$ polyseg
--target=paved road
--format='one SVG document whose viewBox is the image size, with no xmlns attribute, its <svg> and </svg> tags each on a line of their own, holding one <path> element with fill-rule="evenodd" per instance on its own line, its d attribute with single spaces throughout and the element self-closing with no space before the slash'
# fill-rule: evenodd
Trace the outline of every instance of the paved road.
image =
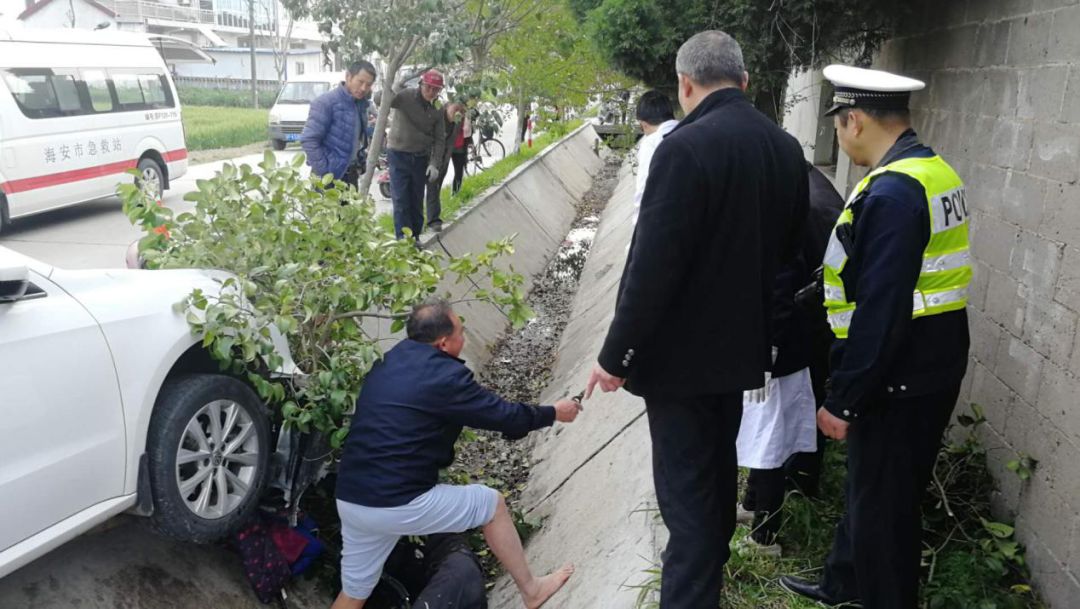
<svg viewBox="0 0 1080 609">
<path fill-rule="evenodd" d="M 24 254 L 62 268 L 80 269 L 124 267 L 124 255 L 129 244 L 142 236 L 141 231 L 133 226 L 122 212 L 120 199 L 114 196 L 17 220 L 0 235 L 0 244 Z M 184 176 L 172 182 L 171 187 L 165 194 L 163 203 L 178 212 L 190 210 L 193 206 L 183 200 L 184 194 L 195 189 L 196 180 L 211 178 L 225 163 L 258 165 L 262 160 L 262 153 L 216 162 L 191 166 Z M 512 115 L 504 124 L 500 137 L 509 153 L 512 147 L 515 120 Z M 371 193 L 379 213 L 391 213 L 390 201 L 379 194 L 378 185 L 373 183 Z M 298 153 L 300 149 L 291 147 L 275 154 L 279 161 L 288 162 Z M 451 167 L 444 185 L 450 185 L 453 172 Z"/>
<path fill-rule="evenodd" d="M 76 269 L 122 267 L 124 263 L 124 254 L 129 244 L 142 236 L 141 231 L 132 225 L 122 212 L 120 199 L 114 196 L 16 220 L 11 226 L 0 235 L 0 244 L 27 255 L 60 267 Z M 178 212 L 191 210 L 193 205 L 183 200 L 184 194 L 196 189 L 196 180 L 211 178 L 226 163 L 256 165 L 262 161 L 262 154 L 254 154 L 223 161 L 191 166 L 186 174 L 172 183 L 164 198 L 164 204 Z M 379 212 L 390 211 L 390 203 L 378 193 L 377 185 L 373 185 L 372 194 Z M 290 149 L 275 154 L 279 161 L 286 162 L 292 159 L 299 151 Z"/>
</svg>

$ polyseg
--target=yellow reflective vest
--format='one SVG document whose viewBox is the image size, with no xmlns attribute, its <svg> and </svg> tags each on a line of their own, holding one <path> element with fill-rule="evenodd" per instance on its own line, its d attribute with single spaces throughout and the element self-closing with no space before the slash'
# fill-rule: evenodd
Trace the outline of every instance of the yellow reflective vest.
<svg viewBox="0 0 1080 609">
<path fill-rule="evenodd" d="M 888 171 L 911 176 L 923 186 L 930 215 L 930 237 L 923 254 L 923 263 L 913 295 L 912 317 L 917 318 L 966 308 L 968 287 L 972 276 L 969 248 L 968 215 L 963 181 L 943 159 L 935 157 L 901 159 L 872 171 L 855 187 L 831 234 L 823 265 L 825 304 L 830 325 L 837 338 L 845 340 L 857 303 L 847 298 L 841 275 L 849 257 L 837 234 L 839 228 L 853 222 L 852 206 L 862 192 L 878 177 Z"/>
</svg>

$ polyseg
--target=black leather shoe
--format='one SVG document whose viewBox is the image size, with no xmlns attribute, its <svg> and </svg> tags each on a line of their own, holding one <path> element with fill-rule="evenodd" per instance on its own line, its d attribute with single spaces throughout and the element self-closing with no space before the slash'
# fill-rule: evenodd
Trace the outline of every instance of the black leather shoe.
<svg viewBox="0 0 1080 609">
<path fill-rule="evenodd" d="M 831 597 L 822 590 L 819 583 L 791 576 L 782 576 L 779 582 L 781 587 L 790 592 L 811 599 L 829 607 L 854 609 L 863 607 L 860 600 L 852 598 L 848 599 L 840 599 Z"/>
</svg>

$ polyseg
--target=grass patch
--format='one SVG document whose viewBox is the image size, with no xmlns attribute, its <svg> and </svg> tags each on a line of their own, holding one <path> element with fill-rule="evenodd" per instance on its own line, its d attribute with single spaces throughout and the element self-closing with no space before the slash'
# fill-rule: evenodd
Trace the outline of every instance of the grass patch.
<svg viewBox="0 0 1080 609">
<path fill-rule="evenodd" d="M 182 117 L 186 135 L 187 149 L 191 151 L 238 147 L 267 140 L 268 110 L 241 108 L 197 106 L 183 106 Z"/>
<path fill-rule="evenodd" d="M 490 188 L 501 182 L 518 167 L 581 125 L 583 121 L 576 120 L 561 124 L 558 129 L 551 129 L 535 138 L 532 147 L 522 147 L 518 153 L 508 155 L 479 174 L 466 176 L 463 180 L 461 190 L 453 196 L 449 187 L 445 187 L 441 190 L 442 218 L 445 223 L 452 221 L 463 208 L 467 207 L 470 202 Z M 382 214 L 379 219 L 380 224 L 390 232 L 393 232 L 393 220 L 391 214 Z"/>
<path fill-rule="evenodd" d="M 178 86 L 177 90 L 181 105 L 252 108 L 250 90 L 211 89 Z M 267 109 L 272 106 L 277 96 L 277 91 L 258 91 L 259 108 Z"/>
<path fill-rule="evenodd" d="M 920 609 L 1043 609 L 1044 605 L 1030 587 L 1023 549 L 1014 541 L 1012 526 L 992 521 L 988 503 L 995 484 L 986 465 L 985 450 L 978 444 L 975 428 L 984 422 L 980 408 L 972 405 L 972 414 L 958 417 L 960 439 L 951 441 L 940 451 L 936 468 L 938 483 L 932 486 L 924 503 L 924 530 L 923 575 Z M 835 526 L 843 511 L 843 487 L 845 472 L 845 447 L 832 441 L 826 451 L 820 499 L 809 499 L 793 492 L 787 495 L 779 541 L 784 549 L 784 558 L 777 559 L 736 551 L 735 542 L 749 534 L 749 528 L 739 525 L 734 536 L 732 556 L 726 566 L 725 585 L 720 606 L 726 609 L 814 609 L 819 605 L 779 588 L 778 580 L 781 575 L 794 575 L 816 580 L 832 543 Z M 656 609 L 660 584 L 660 568 L 644 571 L 637 585 L 639 609 Z"/>
</svg>

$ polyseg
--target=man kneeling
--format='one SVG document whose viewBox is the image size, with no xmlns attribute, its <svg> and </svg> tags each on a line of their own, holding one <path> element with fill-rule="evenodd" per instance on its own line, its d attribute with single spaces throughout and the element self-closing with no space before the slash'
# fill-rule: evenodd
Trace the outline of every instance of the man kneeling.
<svg viewBox="0 0 1080 609">
<path fill-rule="evenodd" d="M 459 532 L 481 526 L 490 549 L 516 583 L 526 607 L 535 609 L 549 599 L 569 578 L 574 570 L 570 564 L 545 577 L 533 577 L 526 561 L 522 545 L 503 497 L 495 490 L 482 485 L 453 486 L 438 483 L 439 470 L 453 463 L 455 442 L 464 426 L 503 432 L 513 440 L 558 421 L 568 423 L 575 419 L 581 407 L 571 399 L 560 400 L 553 406 L 534 406 L 509 402 L 481 387 L 459 357 L 465 341 L 461 321 L 445 301 L 432 301 L 415 307 L 405 324 L 408 338 L 392 348 L 365 378 L 343 452 L 336 489 L 337 505 L 342 525 L 342 591 L 332 609 L 361 609 L 379 579 L 384 563 L 401 536 Z"/>
</svg>

